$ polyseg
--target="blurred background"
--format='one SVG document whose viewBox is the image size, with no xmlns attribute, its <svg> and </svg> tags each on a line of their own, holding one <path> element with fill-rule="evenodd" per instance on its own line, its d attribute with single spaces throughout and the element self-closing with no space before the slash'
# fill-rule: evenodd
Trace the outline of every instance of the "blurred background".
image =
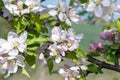
<svg viewBox="0 0 120 80">
<path fill-rule="evenodd" d="M 1 74 L 0 76 L 0 80 L 64 80 L 64 78 L 57 74 L 50 75 L 47 69 L 47 67 L 41 65 L 41 63 L 36 65 L 38 66 L 34 69 L 32 69 L 28 66 L 26 66 L 27 71 L 30 73 L 31 78 L 29 78 L 22 74 L 21 71 L 19 71 L 15 74 L 13 74 L 7 79 L 3 79 Z M 100 24 L 94 25 L 96 24 L 82 22 L 82 23 L 78 25 L 74 24 L 72 25 L 76 32 L 77 33 L 84 33 L 84 37 L 81 41 L 80 43 L 80 47 L 85 51 L 87 52 L 89 43 L 95 41 L 100 41 L 100 39 L 98 35 L 99 33 L 103 28 L 102 26 L 104 25 Z M 99 75 L 94 74 L 90 74 L 87 78 L 87 80 L 120 80 L 120 73 L 104 69 L 103 68 L 104 73 L 102 74 L 97 74 Z M 8 24 L 4 19 L 0 18 L 0 38 L 5 38 L 6 40 L 8 32 L 12 29 L 9 29 L 9 25 Z"/>
</svg>

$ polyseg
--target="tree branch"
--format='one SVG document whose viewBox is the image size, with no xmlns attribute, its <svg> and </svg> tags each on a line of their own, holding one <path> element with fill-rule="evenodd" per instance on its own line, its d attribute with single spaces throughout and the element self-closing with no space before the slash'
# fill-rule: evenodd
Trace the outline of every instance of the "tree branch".
<svg viewBox="0 0 120 80">
<path fill-rule="evenodd" d="M 97 65 L 102 69 L 103 68 L 111 70 L 118 72 L 120 72 L 120 66 L 116 65 L 109 64 L 103 61 L 101 61 L 90 56 L 88 56 L 88 60 L 87 61 L 91 62 Z"/>
</svg>

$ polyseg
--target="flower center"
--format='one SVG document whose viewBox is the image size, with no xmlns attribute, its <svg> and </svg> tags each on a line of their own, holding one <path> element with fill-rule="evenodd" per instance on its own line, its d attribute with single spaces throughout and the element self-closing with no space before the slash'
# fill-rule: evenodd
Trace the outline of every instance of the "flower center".
<svg viewBox="0 0 120 80">
<path fill-rule="evenodd" d="M 15 48 L 18 48 L 19 44 L 16 40 L 13 44 L 14 49 Z"/>
<path fill-rule="evenodd" d="M 53 55 L 55 56 L 59 54 L 59 51 L 57 50 L 58 51 L 54 51 Z"/>
<path fill-rule="evenodd" d="M 19 11 L 22 11 L 23 9 L 23 4 L 21 3 L 22 4 L 17 4 L 17 7 Z"/>
<path fill-rule="evenodd" d="M 96 5 L 98 5 L 96 6 L 101 5 L 101 0 L 96 0 Z"/>
<path fill-rule="evenodd" d="M 68 41 L 67 44 L 68 47 L 72 47 L 70 46 L 72 45 L 70 41 Z"/>
<path fill-rule="evenodd" d="M 35 4 L 33 3 L 27 7 L 31 10 L 33 8 Z"/>
<path fill-rule="evenodd" d="M 14 59 L 9 61 L 8 62 L 10 66 L 11 66 L 15 64 L 16 62 L 16 60 Z"/>
</svg>

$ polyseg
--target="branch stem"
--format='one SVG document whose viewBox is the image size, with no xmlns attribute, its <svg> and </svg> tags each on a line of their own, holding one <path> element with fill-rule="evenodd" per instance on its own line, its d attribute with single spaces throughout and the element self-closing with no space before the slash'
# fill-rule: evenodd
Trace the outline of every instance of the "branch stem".
<svg viewBox="0 0 120 80">
<path fill-rule="evenodd" d="M 90 56 L 88 56 L 88 60 L 87 61 L 91 62 L 97 65 L 102 69 L 103 68 L 111 70 L 118 72 L 120 72 L 120 66 L 116 65 L 114 65 L 107 63 L 103 61 L 101 61 Z"/>
</svg>

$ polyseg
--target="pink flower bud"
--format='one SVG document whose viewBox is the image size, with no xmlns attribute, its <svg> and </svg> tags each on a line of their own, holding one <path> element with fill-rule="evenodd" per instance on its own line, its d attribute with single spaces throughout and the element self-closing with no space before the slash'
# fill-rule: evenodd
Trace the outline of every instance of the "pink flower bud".
<svg viewBox="0 0 120 80">
<path fill-rule="evenodd" d="M 108 39 L 107 38 L 105 34 L 105 32 L 101 32 L 99 35 L 100 38 L 104 40 Z"/>
<path fill-rule="evenodd" d="M 97 48 L 99 49 L 103 48 L 103 44 L 100 42 L 97 43 Z"/>
<path fill-rule="evenodd" d="M 112 32 L 107 31 L 106 33 L 105 31 L 105 35 L 107 39 L 108 39 L 112 38 Z"/>
<path fill-rule="evenodd" d="M 96 49 L 97 47 L 95 43 L 91 43 L 89 46 L 89 52 L 92 53 L 96 52 Z"/>
</svg>

